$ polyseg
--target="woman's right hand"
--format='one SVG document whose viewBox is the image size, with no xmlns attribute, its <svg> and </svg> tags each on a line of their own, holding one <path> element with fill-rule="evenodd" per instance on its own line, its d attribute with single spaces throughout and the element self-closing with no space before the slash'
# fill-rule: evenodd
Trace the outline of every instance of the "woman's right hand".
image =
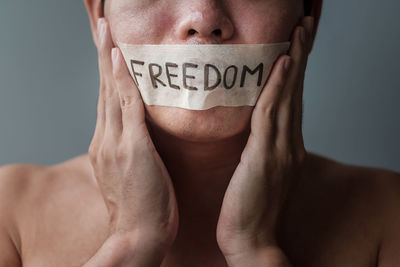
<svg viewBox="0 0 400 267">
<path fill-rule="evenodd" d="M 99 186 L 110 216 L 110 235 L 119 234 L 130 236 L 136 240 L 140 239 L 138 246 L 148 246 L 158 250 L 166 250 L 172 244 L 175 239 L 178 227 L 178 210 L 173 186 L 167 170 L 155 148 L 148 131 L 145 120 L 145 111 L 141 96 L 129 73 L 120 50 L 113 47 L 110 30 L 106 19 L 102 18 L 98 22 L 98 31 L 97 42 L 100 79 L 100 88 L 96 129 L 89 148 L 89 157 Z"/>
</svg>

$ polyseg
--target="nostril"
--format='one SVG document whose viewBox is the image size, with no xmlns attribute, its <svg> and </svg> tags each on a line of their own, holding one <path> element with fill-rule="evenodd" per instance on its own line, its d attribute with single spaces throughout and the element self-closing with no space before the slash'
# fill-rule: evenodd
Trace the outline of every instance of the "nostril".
<svg viewBox="0 0 400 267">
<path fill-rule="evenodd" d="M 214 30 L 212 33 L 214 36 L 220 37 L 222 35 L 222 31 L 219 29 Z M 199 32 L 195 31 L 197 30 L 192 29 L 191 28 L 188 32 L 189 35 L 194 35 Z"/>
<path fill-rule="evenodd" d="M 213 31 L 213 34 L 217 36 L 221 36 L 222 35 L 222 31 L 219 29 L 217 29 Z"/>
<path fill-rule="evenodd" d="M 189 35 L 193 35 L 197 33 L 197 31 L 193 29 L 190 29 L 188 32 Z"/>
</svg>

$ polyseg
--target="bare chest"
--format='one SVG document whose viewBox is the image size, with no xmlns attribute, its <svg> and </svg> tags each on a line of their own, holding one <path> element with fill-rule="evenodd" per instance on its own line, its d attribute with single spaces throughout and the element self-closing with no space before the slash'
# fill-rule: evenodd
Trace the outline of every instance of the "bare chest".
<svg viewBox="0 0 400 267">
<path fill-rule="evenodd" d="M 288 206 L 280 225 L 278 233 L 278 238 L 282 248 L 290 259 L 294 266 L 337 267 L 349 266 L 356 267 L 375 266 L 377 251 L 377 234 L 373 231 L 373 226 L 365 213 L 354 212 L 358 207 L 346 202 L 332 202 L 321 199 L 315 201 L 325 205 L 317 205 L 312 203 L 312 198 L 301 197 L 302 200 Z M 100 194 L 87 194 L 81 198 L 73 197 L 69 198 L 36 208 L 27 221 L 22 224 L 21 232 L 22 248 L 22 257 L 24 266 L 80 266 L 93 256 L 107 237 L 108 231 L 108 215 Z M 198 266 L 227 266 L 223 257 L 215 244 L 206 249 L 196 248 L 196 240 L 190 240 L 187 245 L 178 247 L 180 253 L 174 253 L 177 257 L 167 254 L 161 267 Z"/>
</svg>

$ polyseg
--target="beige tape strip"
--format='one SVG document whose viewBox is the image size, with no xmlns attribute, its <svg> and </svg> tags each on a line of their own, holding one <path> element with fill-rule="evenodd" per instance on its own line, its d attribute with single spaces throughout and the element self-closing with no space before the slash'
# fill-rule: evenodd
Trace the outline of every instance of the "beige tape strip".
<svg viewBox="0 0 400 267">
<path fill-rule="evenodd" d="M 203 110 L 218 106 L 254 106 L 264 85 L 267 80 L 273 64 L 279 56 L 286 53 L 290 45 L 289 41 L 284 43 L 264 44 L 203 45 L 136 45 L 117 43 L 121 50 L 131 75 L 136 83 L 144 101 L 148 105 L 156 105 L 176 107 L 194 110 Z"/>
</svg>

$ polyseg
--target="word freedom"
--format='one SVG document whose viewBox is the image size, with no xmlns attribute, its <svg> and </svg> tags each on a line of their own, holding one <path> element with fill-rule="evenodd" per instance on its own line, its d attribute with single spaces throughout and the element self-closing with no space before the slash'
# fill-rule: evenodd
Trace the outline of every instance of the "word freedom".
<svg viewBox="0 0 400 267">
<path fill-rule="evenodd" d="M 241 87 L 245 86 L 247 77 L 258 74 L 257 81 L 257 86 L 261 86 L 263 75 L 264 67 L 263 63 L 258 64 L 256 67 L 252 68 L 244 64 L 239 70 L 239 66 L 231 65 L 223 70 L 212 64 L 205 64 L 201 73 L 198 64 L 188 63 L 183 63 L 181 67 L 178 64 L 170 62 L 166 62 L 164 66 L 154 63 L 147 64 L 147 70 L 148 76 L 154 89 L 158 88 L 160 85 L 166 88 L 168 82 L 169 87 L 178 90 L 182 88 L 189 90 L 198 90 L 199 88 L 188 85 L 195 83 L 196 76 L 198 80 L 200 74 L 203 78 L 203 90 L 208 91 L 213 90 L 222 84 L 225 89 L 232 89 L 238 81 Z M 143 73 L 136 69 L 145 67 L 145 61 L 130 60 L 133 75 L 137 86 L 139 87 L 138 77 L 143 77 Z M 211 77 L 215 77 L 212 80 Z M 164 81 L 162 78 L 163 75 Z"/>
</svg>

